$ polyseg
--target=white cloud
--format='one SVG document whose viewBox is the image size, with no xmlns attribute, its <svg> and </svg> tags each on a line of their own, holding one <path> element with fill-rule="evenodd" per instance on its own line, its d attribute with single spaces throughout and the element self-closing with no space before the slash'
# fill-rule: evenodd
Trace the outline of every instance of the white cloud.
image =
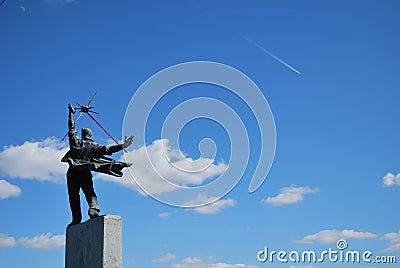
<svg viewBox="0 0 400 268">
<path fill-rule="evenodd" d="M 317 268 L 317 266 L 307 265 L 306 266 L 300 265 L 290 265 L 289 268 Z"/>
<path fill-rule="evenodd" d="M 0 233 L 0 248 L 4 248 L 16 246 L 17 242 L 14 237 L 8 235 L 3 233 Z"/>
<path fill-rule="evenodd" d="M 197 198 L 187 203 L 186 205 L 191 206 L 189 205 L 202 203 L 207 204 L 199 207 L 191 208 L 191 210 L 193 210 L 198 213 L 211 215 L 220 213 L 221 211 L 224 207 L 233 207 L 236 203 L 237 202 L 233 199 L 224 199 L 226 200 L 220 199 L 218 200 L 214 197 L 210 197 L 210 198 L 204 195 L 200 194 L 199 194 Z M 208 203 L 215 199 L 216 201 L 215 201 L 211 203 Z"/>
<path fill-rule="evenodd" d="M 205 265 L 203 258 L 199 257 L 188 257 L 186 258 L 181 260 L 180 263 L 175 264 L 171 267 L 176 268 L 190 268 L 188 267 L 199 268 L 208 267 L 206 263 Z"/>
<path fill-rule="evenodd" d="M 170 147 L 167 139 L 155 140 L 152 144 L 128 151 L 125 155 L 121 155 L 119 160 L 133 163 L 131 170 L 135 177 L 142 178 L 143 185 L 146 189 L 150 189 L 149 193 L 154 194 L 159 194 L 175 190 L 176 188 L 165 182 L 160 176 L 173 183 L 184 186 L 191 185 L 200 185 L 209 179 L 222 174 L 228 166 L 222 162 L 216 164 L 212 163 L 205 169 L 201 172 L 185 172 L 174 167 L 176 165 L 187 167 L 186 163 L 190 163 L 192 169 L 199 169 L 213 160 L 206 158 L 202 158 L 195 160 L 187 158 L 176 149 Z M 65 174 L 69 165 L 60 161 L 69 148 L 66 143 L 61 142 L 55 138 L 48 138 L 42 141 L 27 141 L 20 145 L 12 145 L 4 147 L 3 151 L 0 151 L 0 176 L 11 178 L 29 179 L 42 181 L 59 182 L 65 181 Z M 112 181 L 119 184 L 136 190 L 142 194 L 144 194 L 134 181 L 128 170 L 124 169 L 124 174 L 122 178 L 117 178 L 107 175 L 97 173 L 96 178 L 100 178 L 108 181 Z M 173 156 L 174 161 L 170 162 L 166 158 L 163 150 L 167 150 L 169 156 Z M 157 168 L 156 172 L 148 160 L 148 156 L 152 159 L 153 163 Z"/>
<path fill-rule="evenodd" d="M 212 264 L 208 267 L 215 268 L 254 268 L 258 266 L 251 265 L 239 264 L 235 264 L 219 263 L 214 263 L 216 264 Z"/>
<path fill-rule="evenodd" d="M 160 258 L 156 259 L 153 259 L 152 262 L 157 262 L 155 263 L 164 262 L 168 262 L 172 261 L 176 259 L 176 255 L 171 253 L 166 253 L 165 255 Z"/>
<path fill-rule="evenodd" d="M 21 190 L 18 186 L 11 184 L 4 180 L 0 180 L 0 199 L 5 199 L 11 197 L 16 197 L 20 195 L 21 194 Z"/>
<path fill-rule="evenodd" d="M 53 235 L 50 233 L 46 233 L 48 234 L 42 234 L 42 235 L 31 238 L 24 237 L 19 239 L 18 242 L 22 244 L 24 248 L 31 248 L 45 250 L 50 250 L 55 249 L 61 247 L 65 245 L 65 235 Z"/>
<path fill-rule="evenodd" d="M 396 175 L 395 175 L 391 173 L 387 173 L 383 178 L 383 183 L 385 187 L 396 186 L 394 185 L 400 186 L 400 173 L 399 173 Z"/>
<path fill-rule="evenodd" d="M 239 264 L 229 264 L 221 262 L 219 262 L 213 263 L 214 258 L 215 257 L 212 256 L 208 257 L 189 257 L 181 260 L 179 263 L 172 265 L 172 268 L 256 268 L 258 267 L 253 265 Z"/>
<path fill-rule="evenodd" d="M 381 239 L 388 240 L 389 240 L 390 244 L 390 245 L 386 250 L 385 248 L 385 252 L 399 252 L 400 250 L 400 229 L 398 232 L 394 232 L 385 234 Z"/>
<path fill-rule="evenodd" d="M 252 265 L 238 264 L 234 264 L 220 263 L 216 263 L 211 265 L 208 267 L 217 268 L 256 268 L 257 266 Z"/>
<path fill-rule="evenodd" d="M 176 149 L 170 147 L 167 139 L 161 139 L 153 142 L 152 144 L 128 151 L 125 156 L 121 156 L 120 161 L 125 161 L 133 163 L 130 170 L 135 178 L 139 179 L 143 187 L 151 194 L 159 194 L 174 191 L 176 188 L 165 180 L 175 184 L 183 186 L 192 185 L 200 185 L 208 179 L 212 178 L 221 174 L 225 171 L 227 165 L 223 162 L 216 164 L 213 163 L 201 172 L 186 172 L 176 168 L 178 166 L 188 168 L 186 163 L 190 163 L 190 170 L 198 170 L 212 160 L 204 157 L 194 160 L 187 158 Z M 144 194 L 131 176 L 126 169 L 122 178 L 116 178 L 102 174 L 97 175 L 96 177 L 115 182 L 129 188 L 134 189 Z M 164 151 L 167 151 L 168 156 L 174 158 L 170 162 L 165 156 Z M 151 159 L 153 166 L 151 163 L 148 159 Z"/>
<path fill-rule="evenodd" d="M 171 216 L 171 213 L 165 212 L 161 213 L 160 212 L 157 216 L 160 218 L 167 218 Z"/>
<path fill-rule="evenodd" d="M 318 188 L 314 189 L 310 189 L 309 187 L 298 187 L 294 185 L 289 186 L 291 187 L 285 187 L 280 189 L 280 193 L 277 196 L 273 197 L 269 197 L 266 199 L 262 199 L 261 202 L 265 204 L 268 204 L 276 206 L 281 206 L 287 204 L 293 204 L 303 200 L 305 194 L 318 193 L 319 189 Z"/>
<path fill-rule="evenodd" d="M 59 162 L 68 149 L 65 144 L 54 138 L 48 138 L 42 141 L 26 141 L 24 144 L 15 146 L 14 145 L 6 146 L 0 153 L 0 175 L 11 178 L 34 179 L 42 181 L 60 182 L 65 179 L 65 174 L 68 164 Z"/>
<path fill-rule="evenodd" d="M 17 240 L 13 237 L 3 233 L 0 233 L 0 248 L 12 247 L 18 245 L 16 244 L 21 244 L 25 248 L 33 248 L 43 250 L 50 250 L 55 249 L 61 247 L 65 245 L 65 235 L 53 235 L 49 233 L 38 236 L 32 237 L 34 238 L 23 237 Z"/>
<path fill-rule="evenodd" d="M 324 230 L 317 233 L 310 235 L 304 237 L 303 239 L 299 240 L 295 240 L 292 242 L 299 243 L 303 243 L 310 244 L 315 242 L 316 243 L 326 244 L 336 242 L 341 239 L 355 238 L 356 239 L 369 239 L 377 237 L 377 235 L 373 233 L 369 232 L 359 232 L 352 230 Z"/>
</svg>

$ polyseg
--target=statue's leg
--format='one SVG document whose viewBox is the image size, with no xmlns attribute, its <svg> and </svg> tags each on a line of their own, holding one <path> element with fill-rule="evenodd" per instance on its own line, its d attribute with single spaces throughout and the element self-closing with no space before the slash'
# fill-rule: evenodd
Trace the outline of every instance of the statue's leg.
<svg viewBox="0 0 400 268">
<path fill-rule="evenodd" d="M 71 226 L 80 223 L 82 219 L 80 203 L 80 199 L 79 192 L 80 188 L 79 177 L 76 176 L 76 172 L 73 172 L 69 169 L 67 173 L 67 182 L 68 192 L 70 207 L 72 214 L 72 222 L 68 225 Z"/>
<path fill-rule="evenodd" d="M 89 209 L 88 214 L 90 218 L 94 218 L 98 216 L 99 216 L 100 209 L 98 203 L 97 197 L 94 190 L 91 172 L 88 169 L 82 182 L 82 189 L 85 195 L 85 197 L 89 206 Z"/>
</svg>

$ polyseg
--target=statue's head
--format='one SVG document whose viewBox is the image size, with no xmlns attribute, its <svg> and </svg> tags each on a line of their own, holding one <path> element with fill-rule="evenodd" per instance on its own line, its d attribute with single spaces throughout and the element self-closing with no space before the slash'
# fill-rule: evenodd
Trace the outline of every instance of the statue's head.
<svg viewBox="0 0 400 268">
<path fill-rule="evenodd" d="M 81 135 L 82 139 L 85 139 L 83 140 L 87 139 L 91 140 L 92 136 L 92 132 L 91 129 L 87 128 L 82 128 L 81 131 Z"/>
</svg>

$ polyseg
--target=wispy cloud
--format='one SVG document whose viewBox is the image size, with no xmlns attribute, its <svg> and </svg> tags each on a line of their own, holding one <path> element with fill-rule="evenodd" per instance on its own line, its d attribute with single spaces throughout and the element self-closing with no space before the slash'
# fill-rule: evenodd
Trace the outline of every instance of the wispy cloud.
<svg viewBox="0 0 400 268">
<path fill-rule="evenodd" d="M 26 141 L 21 145 L 13 146 L 15 145 L 6 146 L 0 153 L 0 174 L 4 177 L 13 178 L 30 179 L 43 181 L 60 182 L 64 180 L 66 170 L 68 165 L 60 162 L 61 157 L 66 153 L 68 149 L 65 144 L 54 138 L 48 138 L 42 141 Z"/>
<path fill-rule="evenodd" d="M 327 244 L 331 243 L 336 242 L 340 239 L 346 239 L 350 238 L 359 239 L 367 239 L 376 238 L 377 236 L 378 235 L 370 232 L 360 232 L 352 230 L 324 230 L 317 233 L 310 235 L 305 236 L 303 239 L 299 240 L 295 240 L 292 242 L 298 243 L 302 243 L 309 244 L 316 243 Z"/>
<path fill-rule="evenodd" d="M 164 218 L 162 219 L 169 218 L 171 215 L 171 213 L 165 212 L 161 213 L 160 212 L 157 216 L 160 218 Z"/>
<path fill-rule="evenodd" d="M 266 199 L 262 199 L 261 201 L 262 203 L 271 205 L 276 206 L 281 206 L 287 204 L 293 204 L 301 201 L 304 199 L 304 195 L 309 194 L 316 193 L 320 192 L 318 188 L 312 189 L 308 187 L 298 187 L 294 185 L 289 186 L 291 187 L 285 187 L 280 189 L 280 193 L 277 196 L 273 197 L 269 197 Z"/>
<path fill-rule="evenodd" d="M 0 233 L 0 248 L 4 248 L 11 247 L 15 246 L 17 243 L 16 239 L 14 237 L 7 235 L 9 234 Z"/>
<path fill-rule="evenodd" d="M 184 259 L 183 259 L 178 263 L 171 266 L 173 268 L 256 268 L 258 267 L 254 265 L 240 264 L 230 264 L 222 262 L 215 262 L 215 257 L 211 256 L 207 257 L 188 257 Z"/>
<path fill-rule="evenodd" d="M 400 229 L 398 232 L 394 232 L 385 234 L 381 239 L 388 240 L 389 240 L 390 244 L 390 245 L 386 250 L 385 248 L 385 252 L 400 252 Z"/>
<path fill-rule="evenodd" d="M 251 43 L 258 48 L 270 56 L 277 61 L 293 71 L 301 75 L 301 72 L 296 69 L 271 52 L 266 49 L 254 41 L 246 37 L 242 37 L 244 38 L 249 42 Z"/>
<path fill-rule="evenodd" d="M 159 258 L 155 259 L 154 259 L 151 261 L 157 263 L 166 262 L 170 262 L 176 259 L 176 255 L 171 253 L 166 253 L 165 255 Z"/>
<path fill-rule="evenodd" d="M 11 197 L 16 197 L 20 195 L 21 194 L 21 190 L 18 186 L 11 184 L 5 180 L 0 180 L 0 199 L 5 199 Z"/>
<path fill-rule="evenodd" d="M 400 173 L 399 173 L 396 175 L 395 175 L 391 173 L 387 173 L 383 178 L 383 183 L 385 187 L 396 186 L 400 186 Z"/>
<path fill-rule="evenodd" d="M 215 197 L 209 197 L 200 194 L 196 199 L 189 202 L 186 204 L 189 206 L 193 204 L 204 203 L 208 203 L 210 204 L 197 207 L 190 209 L 198 213 L 203 214 L 211 215 L 221 213 L 223 208 L 228 207 L 233 207 L 236 203 L 237 202 L 233 199 L 220 199 L 211 203 L 209 203 L 213 200 L 217 200 L 216 199 Z"/>
<path fill-rule="evenodd" d="M 71 3 L 75 1 L 76 0 L 42 0 L 43 2 L 56 3 Z"/>
</svg>

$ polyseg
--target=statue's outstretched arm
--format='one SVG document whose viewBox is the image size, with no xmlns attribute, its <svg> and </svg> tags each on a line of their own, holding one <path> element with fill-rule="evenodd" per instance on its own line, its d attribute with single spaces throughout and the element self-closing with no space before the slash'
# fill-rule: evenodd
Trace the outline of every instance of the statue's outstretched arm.
<svg viewBox="0 0 400 268">
<path fill-rule="evenodd" d="M 129 137 L 125 136 L 125 137 L 124 141 L 122 145 L 123 149 L 127 148 L 128 147 L 133 143 L 134 137 L 135 136 L 131 136 Z"/>
<path fill-rule="evenodd" d="M 95 148 L 92 154 L 93 157 L 104 155 L 110 155 L 114 153 L 122 150 L 128 147 L 133 143 L 134 137 L 132 136 L 128 137 L 130 138 L 125 137 L 123 144 L 114 145 L 108 146 L 104 146 L 97 144 L 96 143 Z"/>
</svg>

